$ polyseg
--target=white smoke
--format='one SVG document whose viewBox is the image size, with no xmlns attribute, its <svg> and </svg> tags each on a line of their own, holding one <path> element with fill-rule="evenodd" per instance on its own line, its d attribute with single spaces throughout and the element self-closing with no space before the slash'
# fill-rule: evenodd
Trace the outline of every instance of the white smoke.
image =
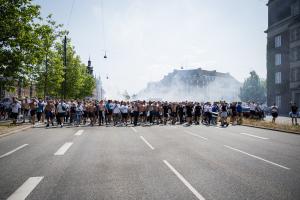
<svg viewBox="0 0 300 200">
<path fill-rule="evenodd" d="M 195 101 L 204 102 L 211 101 L 209 102 L 224 100 L 228 102 L 239 101 L 239 92 L 241 84 L 232 77 L 228 75 L 228 77 L 216 77 L 212 80 L 208 79 L 208 83 L 203 83 L 204 86 L 201 87 L 202 83 L 194 82 L 198 80 L 188 80 L 190 79 L 183 80 L 175 75 L 175 76 L 171 78 L 167 76 L 162 81 L 154 83 L 149 83 L 146 89 L 138 93 L 138 99 L 149 100 L 154 99 L 158 99 L 166 101 Z"/>
</svg>

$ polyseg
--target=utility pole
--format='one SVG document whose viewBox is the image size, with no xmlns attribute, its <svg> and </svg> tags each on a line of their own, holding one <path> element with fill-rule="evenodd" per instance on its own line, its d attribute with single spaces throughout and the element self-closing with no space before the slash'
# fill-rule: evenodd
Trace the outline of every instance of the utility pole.
<svg viewBox="0 0 300 200">
<path fill-rule="evenodd" d="M 45 71 L 45 76 L 44 91 L 44 101 L 47 95 L 47 88 L 48 74 L 48 54 L 46 54 L 45 65 L 46 70 Z"/>
<path fill-rule="evenodd" d="M 66 87 L 67 79 L 66 81 L 67 67 L 67 37 L 65 36 L 63 44 L 64 56 L 64 76 L 63 91 L 63 98 L 66 99 Z"/>
</svg>

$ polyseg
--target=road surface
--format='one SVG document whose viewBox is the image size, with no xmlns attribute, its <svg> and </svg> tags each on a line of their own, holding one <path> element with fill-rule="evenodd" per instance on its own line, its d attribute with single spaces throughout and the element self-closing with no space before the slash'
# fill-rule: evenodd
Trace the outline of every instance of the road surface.
<svg viewBox="0 0 300 200">
<path fill-rule="evenodd" d="M 68 128 L 35 128 L 5 137 L 0 138 L 0 199 L 28 199 L 32 200 L 63 199 L 77 200 L 90 199 L 118 199 L 122 200 L 133 199 L 183 200 L 212 199 L 228 200 L 255 199 L 300 199 L 300 136 L 296 135 L 240 126 L 223 128 L 200 126 L 185 127 L 179 126 L 153 126 L 151 127 L 90 127 Z"/>
</svg>

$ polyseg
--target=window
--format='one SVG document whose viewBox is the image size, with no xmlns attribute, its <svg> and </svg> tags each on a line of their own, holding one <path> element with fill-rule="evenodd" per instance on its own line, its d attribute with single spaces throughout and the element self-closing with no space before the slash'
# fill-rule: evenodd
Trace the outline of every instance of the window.
<svg viewBox="0 0 300 200">
<path fill-rule="evenodd" d="M 299 13 L 300 9 L 299 2 L 297 2 L 291 5 L 291 15 L 294 16 L 299 14 L 300 12 Z"/>
<path fill-rule="evenodd" d="M 276 96 L 275 98 L 275 102 L 276 106 L 281 107 L 281 96 Z"/>
<path fill-rule="evenodd" d="M 281 77 L 281 72 L 276 72 L 275 75 L 275 84 L 281 84 L 281 80 L 282 82 Z"/>
<path fill-rule="evenodd" d="M 282 60 L 281 59 L 281 54 L 275 54 L 275 64 L 276 66 L 281 65 L 282 61 L 281 63 Z"/>
<path fill-rule="evenodd" d="M 300 81 L 300 68 L 293 68 L 295 69 L 291 69 L 291 81 L 293 82 Z"/>
<path fill-rule="evenodd" d="M 295 62 L 300 60 L 300 46 L 296 47 L 295 47 L 291 49 L 290 54 L 290 60 L 291 62 Z"/>
<path fill-rule="evenodd" d="M 298 27 L 296 28 L 291 30 L 290 35 L 290 40 L 293 41 L 300 40 L 300 27 Z"/>
<path fill-rule="evenodd" d="M 279 35 L 275 37 L 275 48 L 281 47 L 281 35 Z"/>
</svg>

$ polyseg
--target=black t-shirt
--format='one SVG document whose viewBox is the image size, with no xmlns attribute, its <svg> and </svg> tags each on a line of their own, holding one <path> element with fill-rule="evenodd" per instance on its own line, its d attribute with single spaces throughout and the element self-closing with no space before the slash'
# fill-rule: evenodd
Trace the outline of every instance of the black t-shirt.
<svg viewBox="0 0 300 200">
<path fill-rule="evenodd" d="M 298 107 L 294 105 L 292 107 L 291 105 L 291 110 L 293 113 L 297 113 L 298 109 Z"/>
<path fill-rule="evenodd" d="M 221 108 L 222 113 L 223 112 L 227 112 L 227 108 L 226 105 L 222 105 Z"/>
<path fill-rule="evenodd" d="M 76 113 L 76 106 L 71 106 L 70 111 L 72 113 Z"/>
<path fill-rule="evenodd" d="M 195 111 L 196 113 L 200 113 L 201 110 L 201 106 L 197 105 L 196 107 L 195 105 Z"/>
<path fill-rule="evenodd" d="M 233 113 L 236 113 L 236 106 L 233 105 L 230 107 Z"/>
<path fill-rule="evenodd" d="M 186 113 L 189 117 L 190 116 L 192 115 L 192 107 L 190 105 L 186 105 Z"/>
<path fill-rule="evenodd" d="M 163 108 L 164 114 L 167 114 L 168 112 L 169 106 L 168 105 L 164 105 Z"/>
<path fill-rule="evenodd" d="M 178 112 L 181 116 L 183 113 L 183 107 L 182 106 L 178 106 L 177 108 L 178 110 Z"/>
</svg>

